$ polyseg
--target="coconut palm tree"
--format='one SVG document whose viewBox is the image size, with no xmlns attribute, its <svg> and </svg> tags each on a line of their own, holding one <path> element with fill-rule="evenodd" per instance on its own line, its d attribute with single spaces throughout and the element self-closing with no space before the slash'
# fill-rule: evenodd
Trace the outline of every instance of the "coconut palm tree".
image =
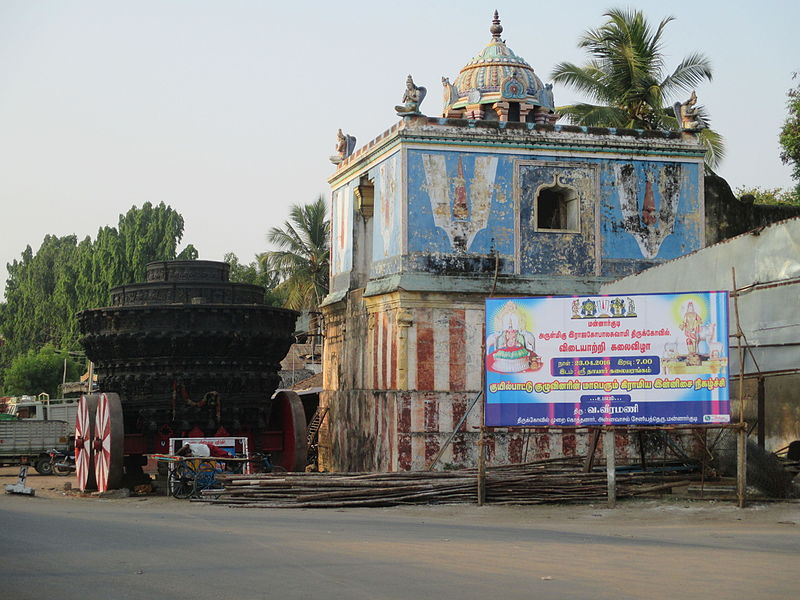
<svg viewBox="0 0 800 600">
<path fill-rule="evenodd" d="M 591 59 L 583 67 L 567 62 L 557 64 L 551 76 L 555 82 L 567 85 L 589 96 L 593 103 L 581 103 L 561 107 L 557 110 L 570 121 L 579 125 L 649 129 L 679 128 L 678 122 L 671 108 L 679 93 L 688 93 L 705 80 L 711 80 L 712 72 L 709 60 L 701 53 L 693 53 L 684 58 L 672 73 L 666 74 L 662 39 L 666 26 L 675 18 L 666 16 L 654 30 L 640 10 L 611 9 L 603 15 L 609 20 L 599 28 L 586 31 L 579 40 L 578 46 L 587 50 Z M 709 129 L 704 129 L 699 133 L 701 141 L 706 147 L 706 164 L 713 168 L 723 157 L 724 147 L 721 135 Z M 700 107 L 699 112 L 707 124 L 709 115 Z"/>
<path fill-rule="evenodd" d="M 267 234 L 267 241 L 278 249 L 266 252 L 257 257 L 265 270 L 276 275 L 281 280 L 275 291 L 286 295 L 285 307 L 299 310 L 316 310 L 327 293 L 328 287 L 329 243 L 330 222 L 327 218 L 327 206 L 321 195 L 316 201 L 304 205 L 296 204 L 290 207 L 290 219 L 284 222 L 283 227 L 272 227 Z"/>
</svg>

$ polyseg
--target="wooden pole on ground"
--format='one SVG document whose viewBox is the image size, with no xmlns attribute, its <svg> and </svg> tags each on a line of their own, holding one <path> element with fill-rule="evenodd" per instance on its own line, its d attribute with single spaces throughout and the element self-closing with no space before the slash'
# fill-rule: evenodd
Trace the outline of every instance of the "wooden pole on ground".
<svg viewBox="0 0 800 600">
<path fill-rule="evenodd" d="M 478 444 L 478 453 L 479 451 L 478 462 L 477 489 L 477 502 L 478 506 L 483 506 L 485 502 L 486 482 L 485 446 L 485 427 L 481 425 Z"/>
<path fill-rule="evenodd" d="M 590 473 L 594 464 L 595 455 L 601 432 L 600 428 L 594 428 L 592 431 L 588 452 L 583 467 L 583 473 Z"/>
<path fill-rule="evenodd" d="M 603 441 L 606 461 L 608 496 L 608 508 L 615 508 L 616 502 L 616 483 L 615 460 L 615 433 L 613 428 L 609 428 L 604 431 L 604 439 Z"/>
<path fill-rule="evenodd" d="M 741 423 L 737 431 L 737 503 L 739 508 L 744 508 L 746 504 L 746 478 L 747 448 L 746 444 L 747 436 L 747 429 L 745 424 Z"/>
<path fill-rule="evenodd" d="M 483 506 L 485 502 L 486 492 L 485 435 L 486 423 L 486 403 L 488 399 L 488 393 L 481 402 L 480 425 L 480 430 L 478 442 L 478 457 L 477 488 L 476 493 L 478 506 Z M 486 387 L 486 328 L 484 323 L 482 332 L 481 351 L 481 355 L 484 362 L 481 373 L 481 391 L 485 393 Z M 499 263 L 499 259 L 496 255 L 496 263 L 495 282 L 496 284 L 497 270 Z M 494 293 L 494 285 L 492 291 L 490 298 Z"/>
<path fill-rule="evenodd" d="M 760 448 L 764 449 L 765 447 L 766 421 L 765 406 L 765 379 L 763 375 L 759 375 L 757 382 L 757 442 Z"/>
<path fill-rule="evenodd" d="M 743 391 L 744 383 L 744 354 L 743 339 L 744 335 L 741 326 L 739 313 L 738 300 L 739 291 L 736 286 L 736 279 L 735 268 L 732 266 L 732 275 L 733 293 L 736 322 L 736 334 L 738 351 L 739 369 L 738 401 L 739 405 L 739 428 L 737 432 L 737 504 L 739 508 L 744 508 L 746 501 L 746 451 L 747 427 L 744 418 L 744 395 Z"/>
</svg>

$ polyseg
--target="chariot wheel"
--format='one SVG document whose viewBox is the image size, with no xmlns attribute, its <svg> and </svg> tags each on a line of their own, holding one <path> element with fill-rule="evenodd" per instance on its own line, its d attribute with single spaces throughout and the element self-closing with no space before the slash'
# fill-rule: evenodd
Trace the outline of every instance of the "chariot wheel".
<svg viewBox="0 0 800 600">
<path fill-rule="evenodd" d="M 116 393 L 104 393 L 99 396 L 96 413 L 93 443 L 94 461 L 94 469 L 97 487 L 100 492 L 118 488 L 121 482 L 123 473 L 124 429 L 121 403 L 119 397 Z"/>
<path fill-rule="evenodd" d="M 301 472 L 305 470 L 307 451 L 307 430 L 305 413 L 300 397 L 293 391 L 285 390 L 276 394 L 274 398 L 275 409 L 280 410 L 283 438 L 283 450 L 275 453 L 275 458 L 272 463 L 274 467 L 283 467 L 285 471 L 294 472 Z"/>
<path fill-rule="evenodd" d="M 96 482 L 94 473 L 93 444 L 96 411 L 98 400 L 98 395 L 82 395 L 79 401 L 75 425 L 75 458 L 78 489 L 82 491 L 96 488 Z"/>
</svg>

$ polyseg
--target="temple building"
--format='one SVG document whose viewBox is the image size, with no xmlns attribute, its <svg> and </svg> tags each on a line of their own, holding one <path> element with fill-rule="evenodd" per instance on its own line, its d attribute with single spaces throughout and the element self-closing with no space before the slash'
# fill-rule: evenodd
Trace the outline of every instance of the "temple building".
<svg viewBox="0 0 800 600">
<path fill-rule="evenodd" d="M 325 340 L 322 403 L 330 412 L 320 432 L 320 467 L 332 470 L 417 470 L 426 468 L 443 447 L 482 388 L 485 298 L 492 296 L 597 294 L 601 285 L 703 248 L 706 244 L 703 150 L 694 131 L 646 131 L 558 125 L 552 90 L 500 37 L 503 29 L 495 13 L 488 44 L 462 68 L 456 79 L 442 78 L 444 99 L 441 117 L 423 116 L 426 89 L 408 77 L 404 96 L 396 111 L 401 120 L 363 147 L 353 149 L 355 139 L 343 135 L 335 173 L 328 179 L 332 189 L 330 292 L 323 305 Z M 517 430 L 495 432 L 489 439 L 489 462 L 499 464 L 572 453 L 585 442 L 579 433 L 543 434 L 528 442 Z M 479 400 L 443 452 L 437 467 L 474 465 L 481 413 Z"/>
</svg>

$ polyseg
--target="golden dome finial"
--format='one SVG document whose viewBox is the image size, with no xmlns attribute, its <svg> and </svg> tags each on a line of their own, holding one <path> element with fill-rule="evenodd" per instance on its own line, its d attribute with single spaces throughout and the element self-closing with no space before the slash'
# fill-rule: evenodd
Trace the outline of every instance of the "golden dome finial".
<svg viewBox="0 0 800 600">
<path fill-rule="evenodd" d="M 503 31 L 503 27 L 500 23 L 499 15 L 497 10 L 495 9 L 491 27 L 490 25 L 490 32 L 492 33 L 493 39 L 497 41 L 501 41 L 500 36 Z"/>
</svg>

